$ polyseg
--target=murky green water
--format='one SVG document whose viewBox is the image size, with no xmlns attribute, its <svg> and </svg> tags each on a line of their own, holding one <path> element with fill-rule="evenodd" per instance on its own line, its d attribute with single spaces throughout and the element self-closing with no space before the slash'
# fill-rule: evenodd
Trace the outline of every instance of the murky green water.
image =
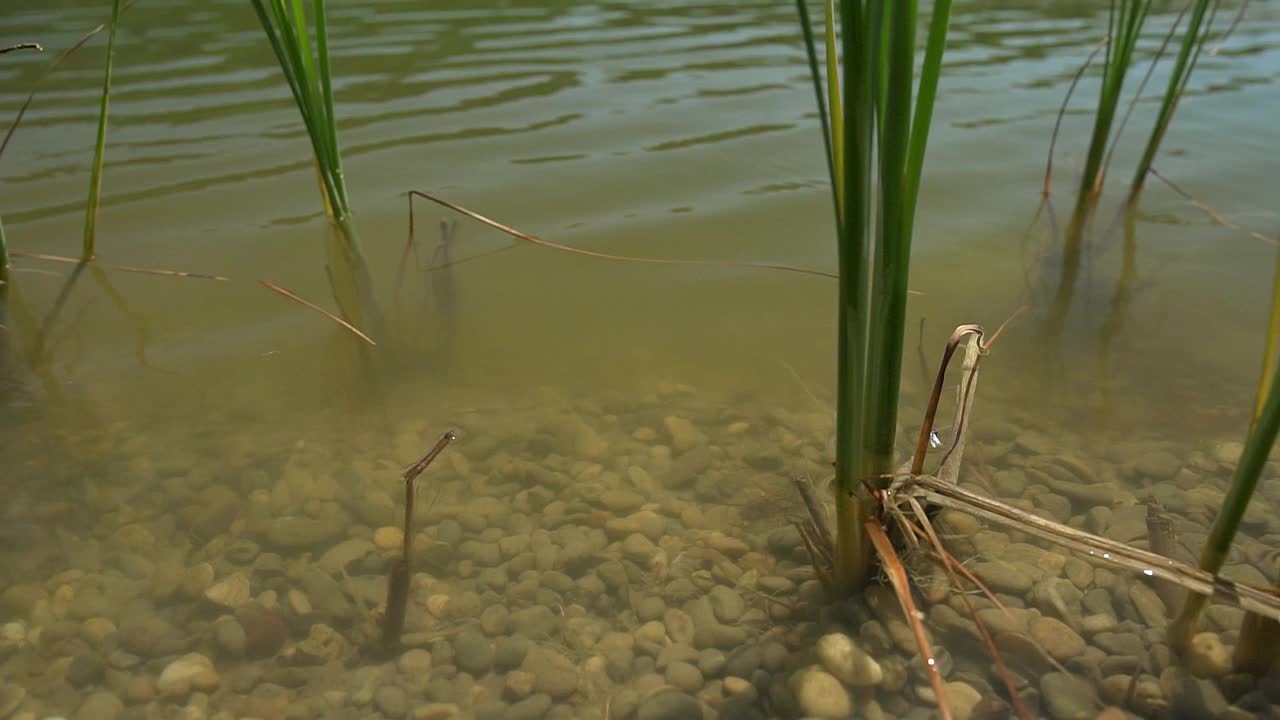
<svg viewBox="0 0 1280 720">
<path fill-rule="evenodd" d="M 35 717 L 71 712 L 98 687 L 127 698 L 129 716 L 144 717 L 199 700 L 127 696 L 129 683 L 157 677 L 173 655 L 96 643 L 82 621 L 161 617 L 216 663 L 222 682 L 207 694 L 207 712 L 246 716 L 236 698 L 272 695 L 245 678 L 262 674 L 285 698 L 255 716 L 369 717 L 380 711 L 359 693 L 394 684 L 409 696 L 404 714 L 429 701 L 457 703 L 468 716 L 493 695 L 516 705 L 502 673 L 448 674 L 453 636 L 498 595 L 513 609 L 554 605 L 564 628 L 547 640 L 580 666 L 579 688 L 555 699 L 557 713 L 599 718 L 621 692 L 643 697 L 655 663 L 592 676 L 587 625 L 632 634 L 651 616 L 614 586 L 595 587 L 596 565 L 535 557 L 528 571 L 569 575 L 572 591 L 543 576 L 540 594 L 517 591 L 524 551 L 502 552 L 502 571 L 439 533 L 442 521 L 461 514 L 466 541 L 499 544 L 549 533 L 564 556 L 576 523 L 593 529 L 590 556 L 616 559 L 624 532 L 606 525 L 640 507 L 601 504 L 603 491 L 637 493 L 667 524 L 651 538 L 669 557 L 670 575 L 644 563 L 646 595 L 679 609 L 680 556 L 748 601 L 752 647 L 792 647 L 815 619 L 801 610 L 781 612 L 714 559 L 803 586 L 803 563 L 762 540 L 793 516 L 786 475 L 821 476 L 830 457 L 833 280 L 729 265 L 626 264 L 521 245 L 465 219 L 456 239 L 457 330 L 448 344 L 427 284 L 434 277 L 412 266 L 396 289 L 407 226 L 406 190 L 429 190 L 537 236 L 604 254 L 769 263 L 830 271 L 834 257 L 820 140 L 790 3 L 346 3 L 331 8 L 330 25 L 347 176 L 378 292 L 399 330 L 370 376 L 331 323 L 254 282 L 265 278 L 329 308 L 323 220 L 302 125 L 249 7 L 227 1 L 134 6 L 119 32 L 99 248 L 104 263 L 225 275 L 226 283 L 108 271 L 85 275 L 58 305 L 71 265 L 18 257 L 4 401 L 4 585 L 38 588 L 39 600 L 8 596 L 0 618 L 47 634 L 0 651 Z M 1121 240 L 1103 211 L 1062 347 L 1044 347 L 1034 310 L 1009 329 L 986 366 L 974 433 L 992 446 L 975 473 L 988 480 L 1053 450 L 1081 458 L 1120 490 L 1111 508 L 1071 506 L 1060 519 L 1111 532 L 1148 491 L 1185 518 L 1184 544 L 1196 545 L 1227 476 L 1211 450 L 1242 435 L 1253 395 L 1276 249 L 1238 229 L 1220 227 L 1158 181 L 1147 190 L 1137 236 L 1137 286 L 1118 335 L 1102 340 L 1120 266 Z M 995 327 L 1027 300 L 1047 295 L 1058 267 L 1050 229 L 1035 219 L 1050 132 L 1068 82 L 1106 28 L 1104 3 L 957 2 L 917 225 L 904 426 L 915 425 L 923 380 L 913 340 L 921 318 L 929 372 L 949 328 L 966 321 Z M 427 541 L 452 543 L 460 555 L 423 575 L 417 619 L 437 669 L 416 674 L 353 659 L 347 675 L 280 675 L 213 642 L 217 613 L 194 591 L 164 587 L 166 572 L 212 565 L 218 580 L 250 567 L 254 593 L 274 592 L 298 642 L 317 617 L 346 632 L 381 578 L 372 560 L 353 560 L 338 610 L 309 615 L 288 604 L 289 589 L 314 597 L 306 559 L 395 521 L 396 473 L 448 426 L 463 432 L 439 478 L 440 498 L 420 519 Z M 1280 12 L 1256 2 L 1232 38 L 1202 60 L 1156 167 L 1232 222 L 1274 237 Z M 101 37 L 48 78 L 0 163 L 0 208 L 13 251 L 59 255 L 78 253 L 105 42 Z M 6 0 L 0 42 L 42 41 L 49 54 L 8 53 L 0 64 L 0 116 L 12 117 L 49 57 L 107 16 L 86 3 Z M 1070 112 L 1058 145 L 1053 202 L 1059 221 L 1068 211 L 1089 117 Z M 691 419 L 712 457 L 697 482 L 670 481 L 685 450 L 667 417 Z M 272 517 L 330 518 L 339 526 L 313 545 L 273 542 Z M 292 565 L 281 575 L 226 558 L 233 541 L 255 542 Z M 100 607 L 88 602 L 101 575 L 147 588 Z M 68 679 L 68 658 L 97 657 L 109 669 L 78 685 Z M 909 713 L 917 699 L 911 686 L 879 694 L 888 715 Z M 429 254 L 442 211 L 420 204 L 422 250 Z M 427 596 L 467 597 L 468 612 L 429 614 Z M 762 699 L 791 666 L 751 667 Z M 1137 147 L 1116 152 L 1113 191 L 1126 182 Z M 706 692 L 728 695 L 723 669 L 699 668 Z M 350 693 L 326 710 L 297 710 L 325 690 Z M 745 556 L 706 539 L 715 531 L 750 542 Z M 1236 565 L 1272 574 L 1265 551 L 1249 551 Z M 1246 529 L 1264 550 L 1280 530 L 1258 521 Z M 1139 141 L 1155 101 L 1139 105 L 1128 138 Z M 1183 476 L 1158 477 L 1163 452 L 1181 460 Z M 1031 486 L 1024 498 L 1042 510 L 1059 507 Z M 1177 4 L 1163 3 L 1153 26 L 1167 27 Z M 979 652 L 972 640 L 949 644 L 957 658 Z M 786 715 L 773 698 L 754 705 Z"/>
</svg>

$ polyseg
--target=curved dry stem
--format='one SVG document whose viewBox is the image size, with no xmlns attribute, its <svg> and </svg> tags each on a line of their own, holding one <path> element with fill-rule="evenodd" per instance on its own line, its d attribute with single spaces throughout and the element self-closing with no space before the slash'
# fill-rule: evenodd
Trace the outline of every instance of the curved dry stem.
<svg viewBox="0 0 1280 720">
<path fill-rule="evenodd" d="M 837 274 L 823 271 L 780 264 L 744 262 L 724 260 L 658 258 L 618 255 L 568 246 L 539 238 L 498 222 L 466 208 L 428 193 L 414 190 L 409 190 L 408 195 L 420 197 L 464 215 L 517 239 L 541 247 L 606 260 L 672 265 L 690 265 L 747 268 L 781 271 L 837 279 Z"/>
<path fill-rule="evenodd" d="M 1110 38 L 1106 38 L 1095 47 L 1085 61 L 1077 70 L 1073 77 L 1056 118 L 1049 148 L 1042 193 L 1042 198 L 1047 199 L 1051 193 L 1051 179 L 1054 153 L 1062 122 L 1070 100 L 1083 74 L 1092 63 L 1098 53 L 1110 42 Z"/>
<path fill-rule="evenodd" d="M 372 346 L 378 345 L 375 341 L 356 327 L 331 312 L 304 299 L 290 291 L 272 282 L 262 279 L 258 279 L 259 283 L 271 290 L 311 309 L 325 316 Z"/>
<path fill-rule="evenodd" d="M 933 654 L 932 645 L 921 620 L 922 614 L 917 608 L 912 597 L 909 579 L 889 539 L 877 519 L 867 517 L 863 525 L 888 577 L 898 599 L 906 620 L 912 631 L 938 704 L 939 716 L 943 720 L 953 719 L 942 677 Z"/>
</svg>

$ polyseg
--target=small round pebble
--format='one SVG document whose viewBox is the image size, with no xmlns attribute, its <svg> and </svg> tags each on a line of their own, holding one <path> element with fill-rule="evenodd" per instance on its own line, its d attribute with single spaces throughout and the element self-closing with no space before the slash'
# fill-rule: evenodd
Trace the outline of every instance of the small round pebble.
<svg viewBox="0 0 1280 720">
<path fill-rule="evenodd" d="M 398 660 L 398 667 L 401 673 L 408 675 L 424 676 L 430 672 L 432 667 L 432 657 L 429 651 L 417 648 L 406 651 Z"/>
</svg>

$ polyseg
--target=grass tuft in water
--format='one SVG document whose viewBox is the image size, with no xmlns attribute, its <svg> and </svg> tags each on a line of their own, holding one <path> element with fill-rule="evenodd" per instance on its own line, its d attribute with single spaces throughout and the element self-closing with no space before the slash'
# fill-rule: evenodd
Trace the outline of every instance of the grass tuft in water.
<svg viewBox="0 0 1280 720">
<path fill-rule="evenodd" d="M 372 283 L 353 221 L 337 133 L 327 31 L 327 19 L 324 0 L 313 0 L 309 16 L 303 0 L 250 0 L 288 84 L 303 121 L 313 152 L 325 210 L 333 229 L 326 242 L 329 278 L 338 306 L 347 322 L 377 334 L 381 328 L 380 315 L 373 297 Z"/>
<path fill-rule="evenodd" d="M 97 214 L 100 204 L 107 127 L 115 40 L 121 9 L 121 0 L 113 0 L 111 18 L 108 25 L 108 40 L 103 85 L 101 96 L 93 162 L 91 169 L 90 184 L 86 206 L 86 214 L 81 256 L 81 262 L 91 261 L 95 255 Z"/>
<path fill-rule="evenodd" d="M 918 87 L 913 87 L 918 3 L 914 0 L 900 2 L 844 0 L 826 4 L 825 34 L 827 71 L 839 64 L 839 76 L 822 81 L 815 36 L 804 0 L 796 0 L 820 116 L 833 197 L 839 261 L 836 456 L 836 553 L 833 580 L 841 593 L 862 586 L 871 570 L 871 549 L 863 526 L 875 503 L 863 486 L 884 487 L 893 471 L 911 243 L 915 209 L 950 14 L 950 0 L 935 2 Z M 837 54 L 835 38 L 838 24 L 841 43 Z"/>
</svg>

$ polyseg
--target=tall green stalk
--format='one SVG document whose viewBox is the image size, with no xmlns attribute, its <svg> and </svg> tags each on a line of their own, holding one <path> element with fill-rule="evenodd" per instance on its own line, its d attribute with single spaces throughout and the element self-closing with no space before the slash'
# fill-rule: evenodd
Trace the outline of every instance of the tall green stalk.
<svg viewBox="0 0 1280 720">
<path fill-rule="evenodd" d="M 841 591 L 856 588 L 866 580 L 870 567 L 870 548 L 861 523 L 873 507 L 863 485 L 884 486 L 893 469 L 912 232 L 918 191 L 950 13 L 950 0 L 935 3 L 918 90 L 913 89 L 918 0 L 842 0 L 839 6 L 840 78 L 828 77 L 824 94 L 814 38 L 804 0 L 797 0 L 823 131 L 836 220 L 839 273 L 837 320 L 836 518 L 837 532 L 834 577 Z M 834 66 L 833 3 L 827 2 L 827 72 Z"/>
<path fill-rule="evenodd" d="M 1280 655 L 1280 623 L 1252 612 L 1245 614 L 1233 659 L 1235 671 L 1263 675 L 1273 666 Z M 1256 394 L 1254 411 L 1250 427 L 1250 434 L 1255 431 L 1269 395 L 1267 381 L 1275 371 L 1280 350 L 1280 252 L 1277 252 L 1273 280 L 1272 297 L 1260 379 Z M 1277 568 L 1269 568 L 1274 572 Z"/>
<path fill-rule="evenodd" d="M 111 17 L 109 25 L 107 53 L 105 64 L 103 87 L 101 95 L 94 156 L 91 173 L 82 246 L 81 261 L 86 263 L 95 256 L 96 222 L 100 201 L 110 94 L 115 39 L 121 7 L 121 0 L 113 0 Z"/>
<path fill-rule="evenodd" d="M 0 300 L 6 295 L 9 287 L 11 262 L 7 247 L 7 242 L 2 218 L 0 218 Z"/>
<path fill-rule="evenodd" d="M 1195 0 L 1191 10 L 1186 29 L 1154 124 L 1134 174 L 1128 200 L 1130 207 L 1135 207 L 1158 150 L 1166 134 L 1175 111 L 1211 31 L 1213 20 L 1219 8 L 1220 0 Z"/>
<path fill-rule="evenodd" d="M 1102 77 L 1086 159 L 1065 238 L 1060 279 L 1050 311 L 1048 329 L 1050 336 L 1056 336 L 1065 324 L 1079 271 L 1085 231 L 1105 181 L 1107 148 L 1137 41 L 1150 10 L 1152 0 L 1111 0 L 1108 18 L 1108 32 Z"/>
<path fill-rule="evenodd" d="M 333 231 L 326 245 L 330 280 L 338 307 L 347 321 L 374 334 L 380 332 L 381 318 L 373 298 L 372 283 L 353 221 L 337 134 L 327 32 L 327 18 L 324 0 L 312 0 L 309 17 L 303 0 L 250 0 L 281 68 L 299 110 L 312 147 L 323 201 Z"/>
<path fill-rule="evenodd" d="M 1280 369 L 1278 365 L 1271 374 L 1262 410 L 1250 428 L 1242 455 L 1237 465 L 1229 490 L 1201 554 L 1200 567 L 1211 573 L 1218 573 L 1227 558 L 1234 539 L 1280 429 Z M 1170 644 L 1177 649 L 1186 649 L 1195 631 L 1199 614 L 1209 599 L 1205 595 L 1189 593 L 1181 611 L 1170 627 Z"/>
</svg>

